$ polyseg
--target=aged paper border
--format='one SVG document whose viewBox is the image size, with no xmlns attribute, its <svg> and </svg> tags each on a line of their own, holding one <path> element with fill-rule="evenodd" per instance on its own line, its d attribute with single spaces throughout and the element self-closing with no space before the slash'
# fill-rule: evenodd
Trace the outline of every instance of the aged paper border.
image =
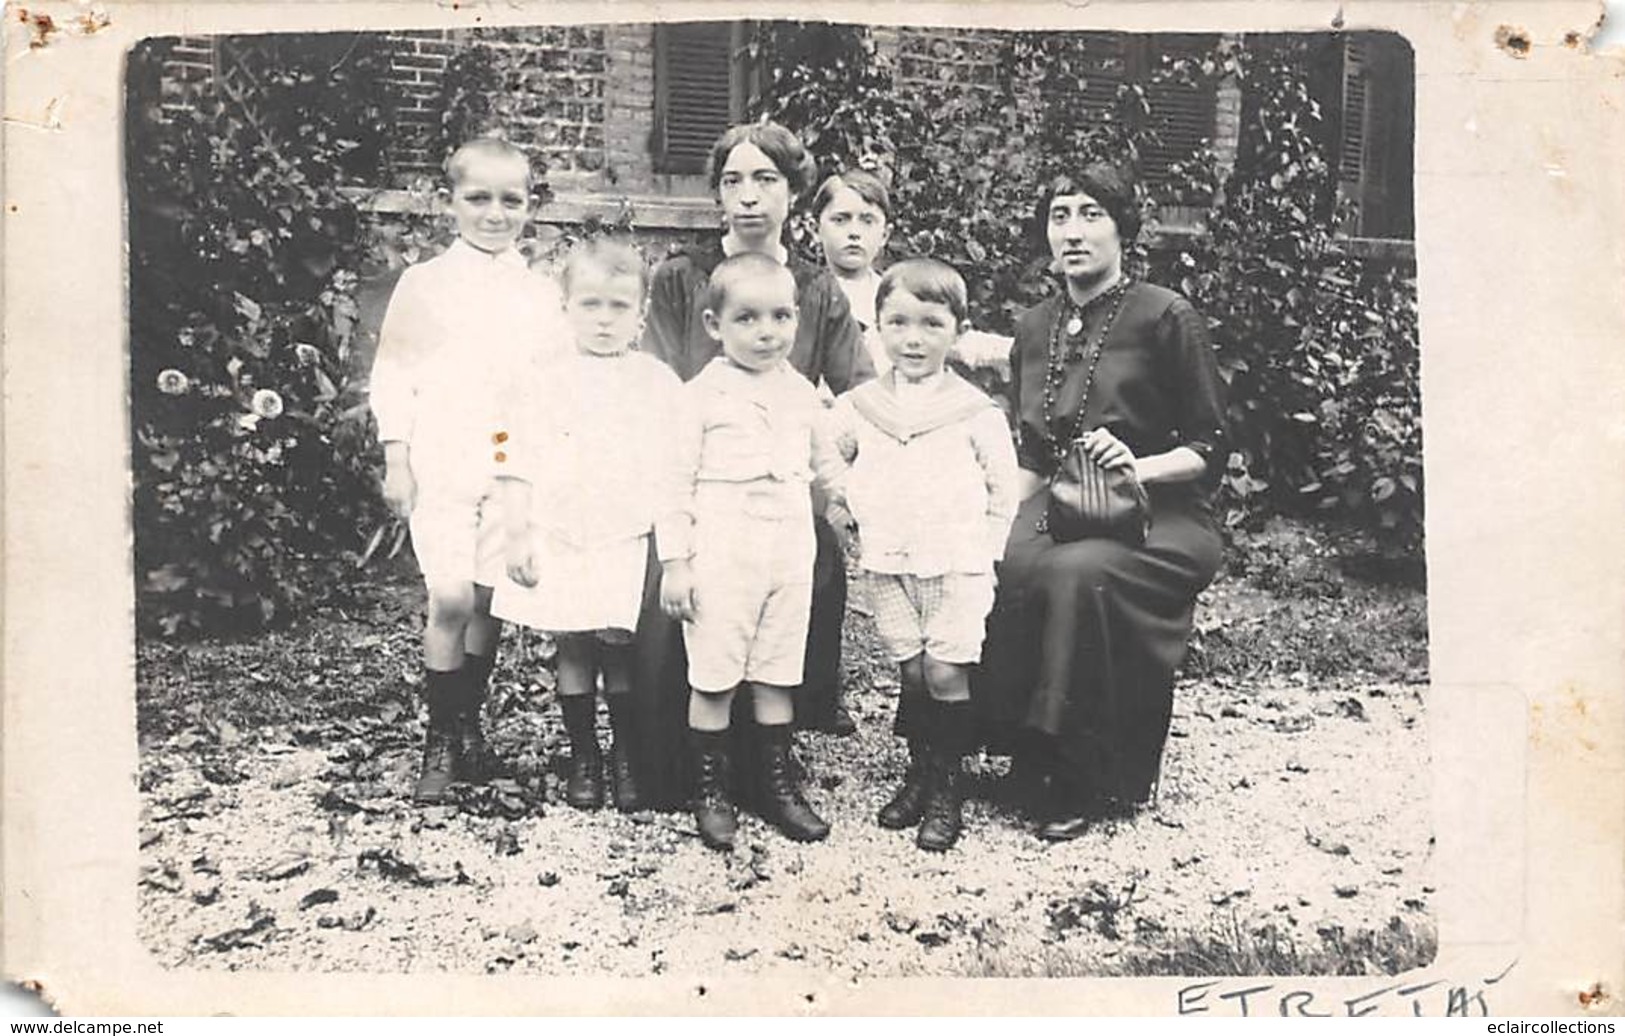
<svg viewBox="0 0 1625 1036">
<path fill-rule="evenodd" d="M 820 5 L 817 15 L 859 21 L 1140 30 L 1395 29 L 1417 48 L 1416 171 L 1428 500 L 1433 732 L 1440 956 L 1431 969 L 1399 979 L 1228 980 L 1206 991 L 1212 1013 L 1238 1013 L 1219 993 L 1261 985 L 1314 991 L 1319 1007 L 1355 1002 L 1396 1013 L 1395 990 L 1434 982 L 1483 994 L 1493 1014 L 1575 1014 L 1592 985 L 1623 995 L 1625 638 L 1625 181 L 1625 59 L 1589 53 L 1585 40 L 1602 10 L 1593 2 L 1127 2 L 1076 3 Z M 1185 979 L 903 980 L 851 984 L 830 978 L 708 980 L 703 1000 L 687 979 L 561 980 L 515 977 L 169 971 L 156 967 L 136 938 L 137 808 L 129 554 L 122 150 L 123 53 L 141 37 L 165 34 L 654 19 L 811 16 L 791 3 L 511 3 L 46 3 L 6 8 L 4 460 L 3 944 L 6 975 L 36 983 L 66 1013 L 930 1013 L 1175 1014 Z M 33 15 L 48 14 L 59 31 L 34 48 Z"/>
</svg>

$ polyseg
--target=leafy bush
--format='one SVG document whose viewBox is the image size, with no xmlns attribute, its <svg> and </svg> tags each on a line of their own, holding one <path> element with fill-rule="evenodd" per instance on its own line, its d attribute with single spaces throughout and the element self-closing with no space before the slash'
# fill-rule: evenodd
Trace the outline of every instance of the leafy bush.
<svg viewBox="0 0 1625 1036">
<path fill-rule="evenodd" d="M 1038 185 L 1077 156 L 1133 160 L 1145 139 L 1146 98 L 1139 86 L 1120 86 L 1114 108 L 1104 119 L 1082 118 L 1079 100 L 1089 85 L 1076 35 L 1031 32 L 1004 33 L 980 45 L 992 48 L 998 78 L 987 82 L 917 82 L 899 90 L 892 61 L 861 27 L 776 22 L 765 28 L 756 43 L 771 72 L 757 111 L 796 129 L 818 161 L 821 175 L 859 167 L 876 168 L 891 180 L 893 220 L 889 250 L 896 255 L 933 255 L 966 272 L 973 323 L 982 329 L 1008 334 L 1018 313 L 1047 295 L 1046 259 L 1036 255 L 1026 220 Z M 809 258 L 819 258 L 811 217 L 805 214 L 792 230 L 796 243 Z M 951 56 L 961 57 L 969 41 L 960 41 Z"/>
<path fill-rule="evenodd" d="M 307 37 L 229 37 L 221 40 L 223 75 L 163 99 L 178 103 L 165 110 L 157 107 L 159 68 L 173 41 L 148 41 L 131 53 L 130 97 L 156 100 L 129 115 L 127 149 L 130 190 L 133 501 L 139 620 L 168 633 L 254 626 L 273 620 L 304 593 L 304 577 L 313 560 L 356 545 L 357 528 L 376 516 L 371 436 L 352 364 L 358 268 L 364 247 L 354 208 L 341 187 L 378 181 L 391 101 L 383 85 L 386 57 L 376 36 L 339 34 Z"/>
<path fill-rule="evenodd" d="M 1392 265 L 1353 257 L 1334 232 L 1341 219 L 1326 125 L 1306 85 L 1312 44 L 1299 40 L 1259 40 L 1227 57 L 1224 69 L 1238 78 L 1245 103 L 1236 166 L 1221 180 L 1212 153 L 1196 156 L 1178 170 L 1178 189 L 1210 192 L 1216 199 L 1204 217 L 1206 232 L 1157 257 L 1153 279 L 1180 289 L 1207 317 L 1228 389 L 1233 449 L 1220 481 L 1233 517 L 1311 510 L 1352 521 L 1377 533 L 1387 549 L 1420 552 L 1423 522 L 1416 284 Z"/>
<path fill-rule="evenodd" d="M 1350 255 L 1336 234 L 1341 216 L 1328 131 L 1311 89 L 1319 39 L 1251 37 L 1242 45 L 1167 64 L 1151 84 L 1234 78 L 1245 101 L 1240 146 L 1233 168 L 1223 170 L 1211 150 L 1174 164 L 1166 181 L 1142 192 L 1148 212 L 1170 205 L 1197 212 L 1207 232 L 1129 252 L 1130 270 L 1182 291 L 1207 316 L 1229 393 L 1234 449 L 1220 475 L 1220 499 L 1235 525 L 1278 513 L 1319 513 L 1370 528 L 1396 554 L 1419 554 L 1423 535 L 1416 287 L 1407 271 Z M 1118 85 L 1115 106 L 1102 119 L 1079 102 L 1090 89 L 1085 37 L 1076 34 L 1020 32 L 997 37 L 996 82 L 895 85 L 893 66 L 862 27 L 790 24 L 768 28 L 757 41 L 772 70 L 759 111 L 798 129 L 826 172 L 875 165 L 893 173 L 893 252 L 938 256 L 966 273 L 977 327 L 1007 333 L 1016 314 L 1054 290 L 1025 225 L 1040 184 L 1055 172 L 1100 158 L 1133 168 L 1157 140 L 1145 86 Z M 810 225 L 797 227 L 797 246 L 816 256 Z"/>
</svg>

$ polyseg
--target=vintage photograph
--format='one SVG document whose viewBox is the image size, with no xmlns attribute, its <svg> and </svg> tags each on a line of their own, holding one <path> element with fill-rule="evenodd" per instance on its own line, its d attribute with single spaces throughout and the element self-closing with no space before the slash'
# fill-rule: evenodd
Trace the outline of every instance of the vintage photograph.
<svg viewBox="0 0 1625 1036">
<path fill-rule="evenodd" d="M 129 412 L 139 818 L 138 937 L 162 968 L 235 971 L 734 977 L 1384 976 L 1428 966 L 1437 952 L 1428 643 L 1415 204 L 1415 54 L 1404 36 L 1380 31 L 1145 33 L 774 21 L 673 22 L 148 37 L 126 53 L 123 163 L 128 212 Z"/>
</svg>

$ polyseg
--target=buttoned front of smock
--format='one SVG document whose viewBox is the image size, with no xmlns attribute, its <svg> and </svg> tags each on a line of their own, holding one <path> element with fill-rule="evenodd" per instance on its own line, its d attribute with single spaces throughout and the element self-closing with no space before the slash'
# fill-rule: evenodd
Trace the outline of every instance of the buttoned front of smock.
<svg viewBox="0 0 1625 1036">
<path fill-rule="evenodd" d="M 659 558 L 664 561 L 693 555 L 696 520 L 730 523 L 739 520 L 782 521 L 811 519 L 810 484 L 815 477 L 831 478 L 838 463 L 822 425 L 826 418 L 812 385 L 785 361 L 765 372 L 747 371 L 723 357 L 714 360 L 683 388 L 674 435 L 674 472 L 669 481 L 674 497 L 656 527 Z"/>
<path fill-rule="evenodd" d="M 605 357 L 573 351 L 536 371 L 533 383 L 503 423 L 510 437 L 501 446 L 505 459 L 493 465 L 493 473 L 522 479 L 532 486 L 531 524 L 566 543 L 585 548 L 649 534 L 666 495 L 659 480 L 670 476 L 669 452 L 680 382 L 662 362 L 636 351 Z"/>
<path fill-rule="evenodd" d="M 459 240 L 439 256 L 406 269 L 394 290 L 381 331 L 369 392 L 381 442 L 407 442 L 412 469 L 422 491 L 441 485 L 466 489 L 488 480 L 492 445 L 507 394 L 530 380 L 520 372 L 560 355 L 571 341 L 558 291 L 550 277 L 533 273 L 516 249 L 489 255 Z"/>
</svg>

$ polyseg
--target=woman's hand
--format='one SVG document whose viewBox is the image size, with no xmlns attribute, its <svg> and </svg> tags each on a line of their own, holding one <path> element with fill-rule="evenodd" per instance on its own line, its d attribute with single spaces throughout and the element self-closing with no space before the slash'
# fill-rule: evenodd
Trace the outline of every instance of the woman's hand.
<svg viewBox="0 0 1625 1036">
<path fill-rule="evenodd" d="M 661 611 L 670 619 L 693 620 L 696 610 L 696 604 L 692 566 L 690 559 L 674 559 L 663 564 L 660 592 Z"/>
<path fill-rule="evenodd" d="M 1097 464 L 1106 469 L 1133 468 L 1136 459 L 1129 447 L 1105 428 L 1097 428 L 1085 434 L 1081 441 L 1086 454 Z"/>
<path fill-rule="evenodd" d="M 1135 464 L 1138 479 L 1144 485 L 1181 483 L 1199 479 L 1206 473 L 1207 462 L 1201 455 L 1187 446 L 1180 446 L 1166 452 L 1137 458 Z"/>
</svg>

